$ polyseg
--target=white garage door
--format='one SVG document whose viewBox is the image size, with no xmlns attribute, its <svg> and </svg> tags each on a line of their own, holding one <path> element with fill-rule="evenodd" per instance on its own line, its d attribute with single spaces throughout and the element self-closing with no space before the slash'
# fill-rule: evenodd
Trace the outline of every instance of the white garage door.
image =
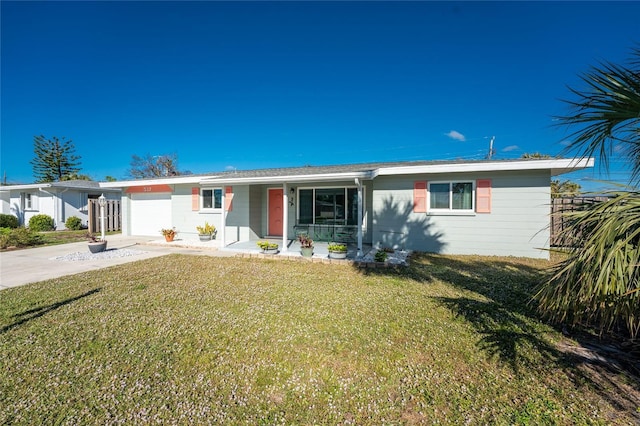
<svg viewBox="0 0 640 426">
<path fill-rule="evenodd" d="M 171 203 L 171 193 L 135 193 L 131 195 L 131 235 L 156 236 L 161 238 L 160 230 L 164 228 L 168 228 L 172 226 Z"/>
</svg>

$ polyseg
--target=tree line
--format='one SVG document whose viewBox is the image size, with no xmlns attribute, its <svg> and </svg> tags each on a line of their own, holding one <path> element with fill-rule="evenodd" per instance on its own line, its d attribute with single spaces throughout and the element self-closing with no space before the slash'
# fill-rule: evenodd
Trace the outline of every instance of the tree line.
<svg viewBox="0 0 640 426">
<path fill-rule="evenodd" d="M 67 140 L 65 137 L 59 138 L 55 136 L 47 139 L 44 135 L 34 136 L 34 157 L 30 162 L 36 183 L 76 180 L 92 180 L 90 176 L 81 173 L 81 157 L 75 153 L 75 147 L 71 139 Z M 191 172 L 178 169 L 178 154 L 165 154 L 157 156 L 146 155 L 140 156 L 134 154 L 131 159 L 128 177 L 138 179 L 191 174 Z M 105 181 L 116 181 L 114 177 L 106 176 Z"/>
</svg>

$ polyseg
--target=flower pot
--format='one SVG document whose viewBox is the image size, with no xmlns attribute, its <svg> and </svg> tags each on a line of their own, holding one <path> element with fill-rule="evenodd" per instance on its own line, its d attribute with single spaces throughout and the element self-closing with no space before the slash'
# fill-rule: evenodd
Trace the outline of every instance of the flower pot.
<svg viewBox="0 0 640 426">
<path fill-rule="evenodd" d="M 165 235 L 165 238 L 166 242 L 172 242 L 174 239 L 175 235 Z"/>
<path fill-rule="evenodd" d="M 105 251 L 107 246 L 107 241 L 100 241 L 98 242 L 92 242 L 88 243 L 88 246 L 91 253 L 97 253 Z"/>
<path fill-rule="evenodd" d="M 347 252 L 329 251 L 329 257 L 333 259 L 346 259 L 347 255 Z"/>
<path fill-rule="evenodd" d="M 303 257 L 312 257 L 313 253 L 313 247 L 303 247 L 300 249 Z"/>
<path fill-rule="evenodd" d="M 265 254 L 277 254 L 278 252 L 278 248 L 272 248 L 270 249 L 268 248 L 261 251 Z"/>
<path fill-rule="evenodd" d="M 210 241 L 212 238 L 211 234 L 199 234 L 199 240 L 203 242 Z"/>
</svg>

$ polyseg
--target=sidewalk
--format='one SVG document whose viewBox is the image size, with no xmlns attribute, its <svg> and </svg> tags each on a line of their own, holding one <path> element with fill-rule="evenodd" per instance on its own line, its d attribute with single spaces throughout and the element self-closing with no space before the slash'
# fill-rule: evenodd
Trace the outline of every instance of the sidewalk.
<svg viewBox="0 0 640 426">
<path fill-rule="evenodd" d="M 191 246 L 178 247 L 158 244 L 153 244 L 159 239 L 151 237 L 134 237 L 118 235 L 109 235 L 107 250 L 120 249 L 129 249 L 139 253 L 130 256 L 76 261 L 68 261 L 54 260 L 53 258 L 79 252 L 88 252 L 87 243 L 81 242 L 2 252 L 0 254 L 0 290 L 25 284 L 98 269 L 174 253 L 194 254 L 216 256 L 232 256 L 236 254 L 205 247 Z"/>
</svg>

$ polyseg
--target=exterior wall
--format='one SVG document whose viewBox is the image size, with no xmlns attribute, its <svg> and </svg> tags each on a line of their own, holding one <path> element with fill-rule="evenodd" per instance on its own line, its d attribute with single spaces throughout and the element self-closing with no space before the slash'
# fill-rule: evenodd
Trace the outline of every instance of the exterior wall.
<svg viewBox="0 0 640 426">
<path fill-rule="evenodd" d="M 216 239 L 221 237 L 222 211 L 192 211 L 192 195 L 191 191 L 193 187 L 199 187 L 195 185 L 174 185 L 174 191 L 172 195 L 172 226 L 175 226 L 182 238 L 191 239 L 198 239 L 197 226 L 202 226 L 207 222 L 215 226 L 217 231 Z M 250 191 L 248 185 L 233 185 L 232 210 L 228 212 L 226 217 L 225 238 L 226 244 L 250 239 L 251 232 L 250 225 Z"/>
<path fill-rule="evenodd" d="M 10 194 L 11 195 L 9 191 L 0 191 L 0 213 L 5 214 L 11 214 L 10 204 L 11 198 Z"/>
<path fill-rule="evenodd" d="M 122 226 L 122 235 L 132 236 L 131 227 L 131 197 L 127 194 L 123 193 L 121 197 L 121 204 Z"/>
<path fill-rule="evenodd" d="M 391 247 L 446 254 L 506 255 L 540 258 L 548 258 L 548 252 L 549 242 L 550 175 L 548 171 L 517 173 L 512 172 L 445 175 L 381 176 L 374 181 L 374 194 L 373 245 L 381 247 Z M 413 185 L 415 181 L 477 180 L 478 179 L 491 179 L 491 213 L 477 213 L 466 215 L 456 215 L 437 213 L 413 213 Z"/>
<path fill-rule="evenodd" d="M 264 233 L 263 231 L 262 214 L 263 208 L 266 203 L 263 197 L 263 188 L 259 185 L 252 185 L 249 189 L 249 200 L 250 198 L 249 207 L 249 239 L 260 239 Z"/>
<path fill-rule="evenodd" d="M 72 216 L 80 217 L 84 226 L 88 225 L 88 203 L 87 199 L 89 194 L 95 195 L 100 193 L 99 189 L 95 191 L 81 190 L 63 190 L 52 188 L 47 188 L 46 192 L 35 189 L 2 192 L 3 200 L 3 213 L 12 214 L 18 217 L 21 224 L 28 225 L 30 218 L 39 214 L 46 214 L 54 219 L 54 224 L 57 230 L 62 230 L 66 229 L 65 224 L 66 219 Z M 28 193 L 32 194 L 33 208 L 22 210 L 22 205 L 21 194 Z M 104 193 L 105 197 L 110 200 L 116 200 L 120 198 L 119 193 Z"/>
<path fill-rule="evenodd" d="M 227 212 L 225 234 L 226 243 L 229 244 L 233 242 L 250 240 L 250 185 L 232 185 L 233 195 L 232 210 Z"/>
</svg>

